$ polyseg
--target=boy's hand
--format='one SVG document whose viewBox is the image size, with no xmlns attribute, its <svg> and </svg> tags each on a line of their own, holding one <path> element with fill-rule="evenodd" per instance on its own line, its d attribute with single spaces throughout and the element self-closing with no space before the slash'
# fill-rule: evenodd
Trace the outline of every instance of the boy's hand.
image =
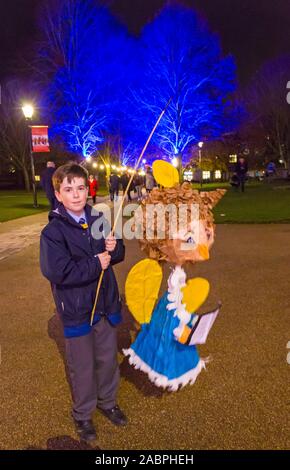
<svg viewBox="0 0 290 470">
<path fill-rule="evenodd" d="M 105 246 L 107 251 L 110 252 L 114 250 L 117 242 L 115 237 L 110 233 L 110 234 L 105 240 Z"/>
<path fill-rule="evenodd" d="M 111 256 L 109 255 L 107 251 L 104 252 L 97 255 L 101 264 L 102 269 L 105 270 L 107 269 L 109 265 L 111 260 Z"/>
</svg>

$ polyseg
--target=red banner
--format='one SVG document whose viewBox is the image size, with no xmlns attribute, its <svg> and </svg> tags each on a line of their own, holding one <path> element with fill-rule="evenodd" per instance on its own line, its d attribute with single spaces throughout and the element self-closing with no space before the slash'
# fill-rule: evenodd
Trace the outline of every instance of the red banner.
<svg viewBox="0 0 290 470">
<path fill-rule="evenodd" d="M 32 151 L 35 152 L 48 152 L 50 151 L 48 138 L 48 126 L 31 126 L 32 144 Z"/>
</svg>

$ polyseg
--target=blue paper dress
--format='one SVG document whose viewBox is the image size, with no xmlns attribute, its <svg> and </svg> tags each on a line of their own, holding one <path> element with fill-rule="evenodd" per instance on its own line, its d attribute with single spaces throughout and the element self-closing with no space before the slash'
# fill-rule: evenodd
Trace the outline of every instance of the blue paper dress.
<svg viewBox="0 0 290 470">
<path fill-rule="evenodd" d="M 189 383 L 194 383 L 199 372 L 205 367 L 205 363 L 199 356 L 197 349 L 194 345 L 190 346 L 178 342 L 173 332 L 180 324 L 180 319 L 177 313 L 176 309 L 168 309 L 170 302 L 168 299 L 169 294 L 168 290 L 162 297 L 153 311 L 150 323 L 141 325 L 141 329 L 136 339 L 129 349 L 124 350 L 124 354 L 129 356 L 129 362 L 137 369 L 139 369 L 148 374 L 150 380 L 156 385 L 173 391 L 177 390 L 179 386 L 183 386 Z"/>
</svg>

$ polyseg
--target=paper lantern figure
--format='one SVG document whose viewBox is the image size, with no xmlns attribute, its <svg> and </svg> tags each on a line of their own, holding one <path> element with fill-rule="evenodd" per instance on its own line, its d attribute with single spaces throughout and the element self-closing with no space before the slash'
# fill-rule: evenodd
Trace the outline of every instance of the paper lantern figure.
<svg viewBox="0 0 290 470">
<path fill-rule="evenodd" d="M 136 264 L 128 274 L 125 287 L 126 302 L 132 314 L 141 327 L 136 339 L 131 346 L 123 351 L 135 368 L 145 372 L 155 385 L 173 391 L 187 384 L 193 384 L 201 370 L 205 367 L 205 361 L 199 357 L 196 345 L 205 343 L 209 332 L 219 312 L 220 303 L 213 311 L 200 315 L 196 313 L 208 296 L 210 286 L 208 280 L 201 278 L 187 280 L 183 265 L 188 262 L 192 263 L 207 260 L 214 240 L 214 227 L 212 209 L 224 194 L 225 190 L 218 190 L 200 193 L 192 188 L 189 183 L 180 184 L 177 170 L 167 162 L 156 160 L 153 165 L 154 178 L 161 187 L 155 188 L 141 204 L 135 214 L 134 230 L 138 233 L 142 250 L 146 251 L 149 257 Z M 167 290 L 156 304 L 162 279 L 162 270 L 160 265 L 162 261 L 174 262 L 175 266 L 169 278 Z M 170 210 L 177 208 L 177 223 L 172 229 L 172 220 L 170 216 Z M 198 208 L 198 219 L 192 219 L 192 207 Z M 161 214 L 163 208 L 170 209 L 164 212 L 158 227 L 158 209 Z"/>
</svg>

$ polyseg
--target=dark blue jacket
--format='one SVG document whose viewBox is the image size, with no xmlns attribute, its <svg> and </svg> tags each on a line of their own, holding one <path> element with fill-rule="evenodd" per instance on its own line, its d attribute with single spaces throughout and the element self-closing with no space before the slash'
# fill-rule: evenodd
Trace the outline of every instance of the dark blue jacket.
<svg viewBox="0 0 290 470">
<path fill-rule="evenodd" d="M 120 179 L 119 178 L 116 174 L 112 174 L 110 177 L 110 189 L 113 191 L 117 191 L 119 188 Z"/>
<path fill-rule="evenodd" d="M 104 238 L 96 239 L 92 236 L 92 227 L 97 232 L 109 231 L 108 223 L 101 212 L 95 215 L 91 214 L 92 208 L 88 204 L 85 208 L 86 218 L 89 226 L 86 230 L 72 218 L 66 211 L 62 204 L 55 210 L 49 213 L 49 224 L 42 230 L 40 244 L 40 264 L 43 275 L 51 282 L 53 294 L 57 309 L 65 328 L 65 336 L 80 336 L 89 332 L 89 324 L 98 282 L 102 269 L 97 254 L 105 251 L 105 243 Z M 121 305 L 117 283 L 111 266 L 124 260 L 125 248 L 122 240 L 118 240 L 115 250 L 111 254 L 111 263 L 104 273 L 95 313 L 94 324 L 103 315 L 107 316 L 114 325 L 116 315 L 120 317 Z"/>
<path fill-rule="evenodd" d="M 236 165 L 236 172 L 238 175 L 239 176 L 245 176 L 248 171 L 248 166 L 246 161 L 243 162 L 243 163 L 239 160 Z"/>
</svg>

